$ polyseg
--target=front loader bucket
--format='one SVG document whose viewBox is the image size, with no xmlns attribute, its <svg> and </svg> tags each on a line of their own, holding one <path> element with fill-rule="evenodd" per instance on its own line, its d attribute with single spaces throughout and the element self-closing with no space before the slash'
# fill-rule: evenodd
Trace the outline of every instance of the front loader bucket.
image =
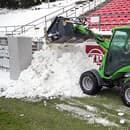
<svg viewBox="0 0 130 130">
<path fill-rule="evenodd" d="M 74 23 L 71 18 L 66 18 L 59 16 L 61 17 L 56 17 L 50 26 L 47 31 L 47 39 L 49 42 L 58 43 L 76 43 L 83 42 L 87 39 L 86 35 L 83 34 L 79 32 L 74 30 Z"/>
</svg>

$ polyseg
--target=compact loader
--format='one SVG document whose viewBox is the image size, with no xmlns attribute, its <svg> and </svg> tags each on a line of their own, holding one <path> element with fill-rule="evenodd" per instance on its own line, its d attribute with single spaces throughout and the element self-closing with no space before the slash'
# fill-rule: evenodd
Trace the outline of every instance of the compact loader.
<svg viewBox="0 0 130 130">
<path fill-rule="evenodd" d="M 66 18 L 60 17 L 56 17 L 55 21 L 48 31 L 48 38 L 54 41 L 57 40 L 62 39 L 62 37 L 66 39 L 62 41 L 64 41 L 72 39 L 78 40 L 79 39 L 87 40 L 89 38 L 93 38 L 100 47 L 104 49 L 105 53 L 100 68 L 96 70 L 94 69 L 84 72 L 80 77 L 80 86 L 84 93 L 91 95 L 95 95 L 96 94 L 105 86 L 111 88 L 115 86 L 121 87 L 120 88 L 120 96 L 123 102 L 126 106 L 130 107 L 130 26 L 117 27 L 112 30 L 112 35 L 109 41 L 104 39 L 101 35 L 97 34 L 90 30 L 88 26 L 79 18 L 78 20 L 74 20 Z"/>
</svg>

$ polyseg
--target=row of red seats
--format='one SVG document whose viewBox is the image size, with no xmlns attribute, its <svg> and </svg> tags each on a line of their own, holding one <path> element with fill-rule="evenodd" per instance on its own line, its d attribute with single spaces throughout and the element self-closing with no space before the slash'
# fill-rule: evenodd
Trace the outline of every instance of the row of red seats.
<svg viewBox="0 0 130 130">
<path fill-rule="evenodd" d="M 112 1 L 100 9 L 94 12 L 94 14 L 108 14 L 118 13 L 122 12 L 120 13 L 130 12 L 130 0 L 112 0 Z"/>
<path fill-rule="evenodd" d="M 116 7 L 118 8 L 112 7 L 101 8 L 100 10 L 121 10 L 119 9 L 124 10 L 130 10 L 130 7 L 126 7 L 118 6 Z"/>
<path fill-rule="evenodd" d="M 130 8 L 122 8 L 112 9 L 108 8 L 110 9 L 107 8 L 105 9 L 101 9 L 94 12 L 93 14 L 107 14 L 120 13 L 130 13 Z"/>
<path fill-rule="evenodd" d="M 119 14 L 126 13 L 130 13 L 130 11 L 125 10 L 127 11 L 120 10 L 120 12 L 118 11 L 111 11 L 107 10 L 109 11 L 103 11 L 103 14 L 102 11 L 96 12 L 91 15 L 91 16 L 94 15 L 102 15 L 111 14 L 109 15 L 115 14 Z"/>
<path fill-rule="evenodd" d="M 95 11 L 88 16 L 98 16 L 96 15 L 100 16 L 100 29 L 103 30 L 110 30 L 116 26 L 126 25 L 130 25 L 130 0 L 111 0 L 111 2 L 110 2 L 100 9 Z M 97 23 L 92 23 L 89 18 L 88 21 L 90 25 L 91 28 L 99 28 L 99 23 L 95 24 Z"/>
<path fill-rule="evenodd" d="M 103 15 L 98 18 L 100 18 L 100 22 L 103 23 L 110 23 L 108 22 L 113 23 L 122 23 L 122 22 L 126 23 L 130 23 L 130 13 L 129 15 L 125 15 L 121 14 L 123 15 L 119 14 L 121 15 L 110 15 L 112 16 L 109 15 L 105 16 Z M 88 19 L 88 22 L 91 23 L 91 19 Z"/>
</svg>

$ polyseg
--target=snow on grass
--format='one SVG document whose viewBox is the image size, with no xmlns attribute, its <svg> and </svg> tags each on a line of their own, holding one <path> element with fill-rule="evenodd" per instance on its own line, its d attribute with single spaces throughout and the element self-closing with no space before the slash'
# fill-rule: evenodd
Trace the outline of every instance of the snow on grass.
<svg viewBox="0 0 130 130">
<path fill-rule="evenodd" d="M 98 117 L 98 115 L 92 112 L 82 109 L 78 107 L 64 104 L 58 104 L 56 105 L 56 109 L 57 109 L 61 111 L 66 111 L 71 112 L 74 117 L 78 117 L 84 120 L 87 120 L 88 122 L 88 123 L 93 124 L 97 123 L 95 124 L 100 124 L 104 126 L 114 126 L 118 127 L 118 124 L 115 123 L 110 121 L 106 118 Z"/>
<path fill-rule="evenodd" d="M 125 119 L 121 119 L 120 122 L 120 124 L 125 124 L 126 122 L 126 120 Z"/>
<path fill-rule="evenodd" d="M 93 106 L 87 105 L 77 100 L 73 99 L 69 99 L 68 101 L 67 99 L 67 103 L 70 105 L 76 106 L 80 106 L 88 110 L 89 111 L 97 113 L 95 112 L 97 112 L 97 108 Z M 87 96 L 89 96 L 88 94 Z"/>
<path fill-rule="evenodd" d="M 7 90 L 2 93 L 1 96 L 16 98 L 23 98 L 28 97 L 26 98 L 44 97 L 46 98 L 56 96 L 56 97 L 60 96 L 71 97 L 80 97 L 84 96 L 79 84 L 79 78 L 81 74 L 82 73 L 88 69 L 94 68 L 98 68 L 97 67 L 87 56 L 84 51 L 84 44 L 80 45 L 77 44 L 73 45 L 56 45 L 48 46 L 44 48 L 40 51 L 35 53 L 33 59 L 31 66 L 26 70 L 22 72 L 19 79 L 14 86 L 10 86 Z"/>
<path fill-rule="evenodd" d="M 127 126 L 130 122 L 129 113 L 129 108 L 125 107 L 126 109 L 127 110 L 123 109 L 125 108 L 117 109 L 118 108 L 121 106 L 113 105 L 111 108 L 111 105 L 106 103 L 101 103 L 103 102 L 97 103 L 99 104 L 91 102 L 92 99 L 91 98 L 89 102 L 89 100 L 85 103 L 83 103 L 81 99 L 79 102 L 79 100 L 72 98 L 67 99 L 65 98 L 64 100 L 64 98 L 60 100 L 64 103 L 61 103 L 67 105 L 74 107 L 82 109 L 86 111 L 88 111 L 86 112 L 90 114 L 86 116 L 90 118 L 89 119 L 88 122 L 92 124 L 96 124 L 94 123 L 100 124 L 100 122 L 104 122 L 104 126 L 108 126 L 109 122 L 115 122 L 113 123 L 117 125 L 117 127 L 121 126 L 121 127 L 125 125 L 126 124 Z M 73 114 L 73 112 L 71 112 L 73 116 L 78 118 L 80 117 L 80 119 L 84 119 L 85 118 L 81 116 L 74 116 L 78 114 Z M 92 117 L 95 117 L 90 119 L 91 116 L 92 118 L 91 114 L 95 115 Z M 100 99 L 97 95 L 96 98 L 100 100 Z M 88 99 L 92 97 L 90 97 L 90 96 L 86 98 Z M 71 111 L 65 110 L 66 111 L 70 112 Z M 57 107 L 56 107 L 57 109 L 59 108 Z"/>
<path fill-rule="evenodd" d="M 94 112 L 98 111 L 97 110 L 96 107 L 90 106 L 91 105 L 86 105 L 84 106 L 88 109 L 87 110 Z"/>
<path fill-rule="evenodd" d="M 123 116 L 125 114 L 123 112 L 119 112 L 118 114 L 119 116 Z"/>
</svg>

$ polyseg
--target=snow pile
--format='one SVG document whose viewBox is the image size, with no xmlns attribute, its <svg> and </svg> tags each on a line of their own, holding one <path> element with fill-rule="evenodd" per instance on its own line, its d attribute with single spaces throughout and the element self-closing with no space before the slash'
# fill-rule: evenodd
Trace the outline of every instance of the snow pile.
<svg viewBox="0 0 130 130">
<path fill-rule="evenodd" d="M 80 45 L 76 44 L 78 45 L 67 45 L 69 46 L 63 45 L 54 45 L 49 47 L 49 46 L 44 47 L 41 51 L 37 52 L 34 54 L 34 58 L 32 62 L 32 64 L 27 70 L 23 71 L 19 79 L 16 83 L 15 85 L 11 86 L 2 93 L 1 96 L 3 96 L 15 98 L 22 98 L 26 97 L 28 98 L 45 97 L 43 98 L 62 96 L 69 97 L 67 96 L 79 97 L 84 96 L 81 89 L 80 90 L 79 82 L 79 78 L 82 72 L 86 71 L 88 69 L 93 68 L 97 68 L 97 66 L 93 64 L 91 59 L 86 57 L 87 56 L 84 51 L 84 44 Z"/>
</svg>

